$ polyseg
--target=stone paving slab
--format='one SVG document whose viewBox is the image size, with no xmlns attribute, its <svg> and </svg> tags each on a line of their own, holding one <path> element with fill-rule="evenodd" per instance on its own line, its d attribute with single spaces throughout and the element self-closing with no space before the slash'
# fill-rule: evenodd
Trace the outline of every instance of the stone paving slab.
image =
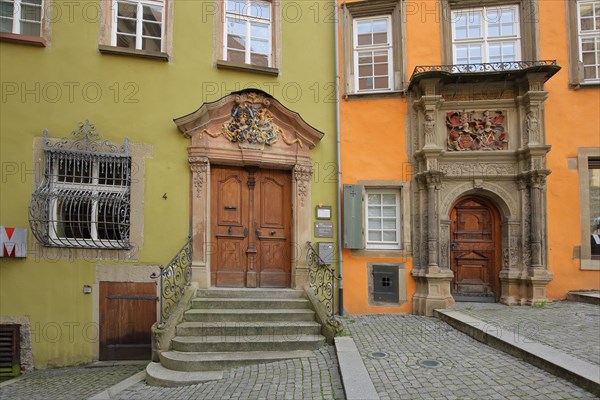
<svg viewBox="0 0 600 400">
<path fill-rule="evenodd" d="M 574 302 L 561 301 L 546 304 L 542 307 L 520 306 L 513 306 L 509 307 L 500 304 L 466 303 L 456 303 L 454 309 L 490 324 L 489 329 L 497 328 L 535 341 L 557 349 L 570 355 L 596 365 L 600 365 L 600 308 L 596 305 Z"/>
<path fill-rule="evenodd" d="M 371 315 L 367 316 L 351 316 L 344 319 L 344 325 L 350 332 L 363 358 L 366 367 L 381 399 L 570 399 L 596 399 L 594 395 L 565 380 L 556 377 L 523 361 L 480 343 L 437 319 L 410 315 Z M 437 368 L 427 368 L 420 363 L 425 360 L 438 361 L 442 364 Z M 374 352 L 388 353 L 388 358 L 379 359 L 369 355 Z"/>
<path fill-rule="evenodd" d="M 118 383 L 143 370 L 147 363 L 136 362 L 123 364 L 115 363 L 104 364 L 102 363 L 83 366 L 38 370 L 29 373 L 8 384 L 4 383 L 0 390 L 0 399 L 5 400 L 79 400 L 86 399 Z"/>
<path fill-rule="evenodd" d="M 144 382 L 138 383 L 120 392 L 114 399 L 129 400 L 158 400 L 167 399 L 172 400 L 205 399 L 257 400 L 288 399 L 345 399 L 339 372 L 334 346 L 326 346 L 313 352 L 313 356 L 309 357 L 242 367 L 224 371 L 223 379 L 191 386 L 168 388 L 147 386 Z"/>
</svg>

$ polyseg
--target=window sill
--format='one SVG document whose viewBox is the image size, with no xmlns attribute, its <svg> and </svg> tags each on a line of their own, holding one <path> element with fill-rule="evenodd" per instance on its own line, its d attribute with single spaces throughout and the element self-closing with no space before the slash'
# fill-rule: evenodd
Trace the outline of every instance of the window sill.
<svg viewBox="0 0 600 400">
<path fill-rule="evenodd" d="M 0 35 L 0 41 L 21 44 L 29 45 L 39 47 L 47 47 L 47 40 L 42 37 L 36 36 L 32 36 L 2 32 Z"/>
<path fill-rule="evenodd" d="M 344 95 L 344 100 L 348 101 L 353 100 L 367 99 L 376 98 L 401 98 L 406 96 L 406 90 L 392 90 L 394 91 L 376 92 L 364 92 L 348 93 Z"/>
<path fill-rule="evenodd" d="M 99 45 L 98 50 L 103 54 L 119 55 L 153 59 L 165 61 L 169 61 L 169 56 L 167 53 L 144 50 L 138 50 L 121 47 L 103 45 Z"/>
<path fill-rule="evenodd" d="M 580 269 L 582 270 L 586 270 L 599 271 L 600 269 L 600 259 L 581 259 Z"/>
<path fill-rule="evenodd" d="M 260 73 L 268 75 L 277 76 L 279 75 L 279 68 L 265 67 L 248 64 L 241 64 L 223 60 L 217 60 L 216 64 L 217 68 L 222 69 L 226 69 L 244 71 Z"/>
<path fill-rule="evenodd" d="M 598 82 L 588 82 L 570 83 L 568 87 L 574 90 L 589 88 L 595 88 L 600 87 L 600 81 L 596 81 Z"/>
<path fill-rule="evenodd" d="M 356 257 L 361 257 L 384 258 L 400 258 L 404 259 L 412 256 L 412 254 L 408 251 L 400 249 L 359 249 L 355 250 L 351 250 L 351 256 Z"/>
</svg>

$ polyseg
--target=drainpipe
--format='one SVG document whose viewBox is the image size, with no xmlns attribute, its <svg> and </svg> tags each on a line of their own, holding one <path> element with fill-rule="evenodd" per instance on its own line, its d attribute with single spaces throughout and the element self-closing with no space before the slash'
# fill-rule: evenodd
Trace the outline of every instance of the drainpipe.
<svg viewBox="0 0 600 400">
<path fill-rule="evenodd" d="M 335 59 L 335 73 L 336 113 L 336 153 L 337 175 L 338 186 L 337 205 L 338 248 L 339 282 L 339 315 L 344 315 L 343 302 L 343 283 L 342 272 L 343 268 L 342 251 L 343 236 L 342 233 L 342 204 L 343 188 L 342 179 L 341 156 L 340 121 L 340 86 L 339 63 L 339 37 L 338 33 L 339 23 L 339 17 L 337 0 L 333 0 L 334 4 L 334 25 Z"/>
</svg>

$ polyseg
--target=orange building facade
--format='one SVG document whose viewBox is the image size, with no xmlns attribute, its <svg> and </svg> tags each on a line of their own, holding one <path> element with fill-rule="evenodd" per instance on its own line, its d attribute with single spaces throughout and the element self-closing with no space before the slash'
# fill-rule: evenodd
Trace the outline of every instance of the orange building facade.
<svg viewBox="0 0 600 400">
<path fill-rule="evenodd" d="M 529 305 L 565 298 L 569 290 L 600 288 L 600 103 L 600 0 L 541 1 L 537 0 L 442 0 L 438 1 L 365 0 L 339 3 L 340 165 L 343 187 L 343 309 L 352 314 L 409 312 L 430 315 L 435 308 L 451 307 L 455 301 L 499 302 L 510 305 Z"/>
</svg>

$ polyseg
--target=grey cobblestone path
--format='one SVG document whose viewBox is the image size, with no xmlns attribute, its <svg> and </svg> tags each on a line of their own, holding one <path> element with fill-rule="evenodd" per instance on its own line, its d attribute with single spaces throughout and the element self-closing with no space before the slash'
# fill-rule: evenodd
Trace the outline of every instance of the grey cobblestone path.
<svg viewBox="0 0 600 400">
<path fill-rule="evenodd" d="M 86 399 L 110 387 L 144 369 L 144 363 L 134 365 L 100 366 L 87 366 L 37 370 L 25 375 L 18 381 L 0 388 L 0 400 L 33 400 L 37 399 L 50 400 L 79 400 Z"/>
<path fill-rule="evenodd" d="M 592 394 L 564 380 L 554 376 L 525 362 L 478 342 L 437 319 L 407 315 L 348 316 L 344 321 L 358 347 L 368 371 L 381 399 L 560 399 L 596 399 Z M 440 361 L 443 365 L 435 370 L 420 366 L 418 362 L 425 359 Z M 374 359 L 367 356 L 373 352 L 384 352 L 390 354 L 386 359 Z"/>
<path fill-rule="evenodd" d="M 278 399 L 344 399 L 344 395 L 338 368 L 337 359 L 333 346 L 327 346 L 315 351 L 312 357 L 248 366 L 225 371 L 223 379 L 191 386 L 175 388 L 167 388 L 151 387 L 142 382 L 136 384 L 118 394 L 116 399 L 127 400 L 131 399 L 146 400 L 154 400 L 163 399 L 176 400 L 201 399 L 230 400 L 263 399 L 267 400 Z"/>
<path fill-rule="evenodd" d="M 509 307 L 499 304 L 458 303 L 454 309 L 481 320 L 490 325 L 489 333 L 493 327 L 512 332 L 517 332 L 519 335 L 555 348 L 585 361 L 595 364 L 600 365 L 600 308 L 596 305 L 564 301 L 546 304 L 542 307 L 519 306 Z"/>
</svg>

